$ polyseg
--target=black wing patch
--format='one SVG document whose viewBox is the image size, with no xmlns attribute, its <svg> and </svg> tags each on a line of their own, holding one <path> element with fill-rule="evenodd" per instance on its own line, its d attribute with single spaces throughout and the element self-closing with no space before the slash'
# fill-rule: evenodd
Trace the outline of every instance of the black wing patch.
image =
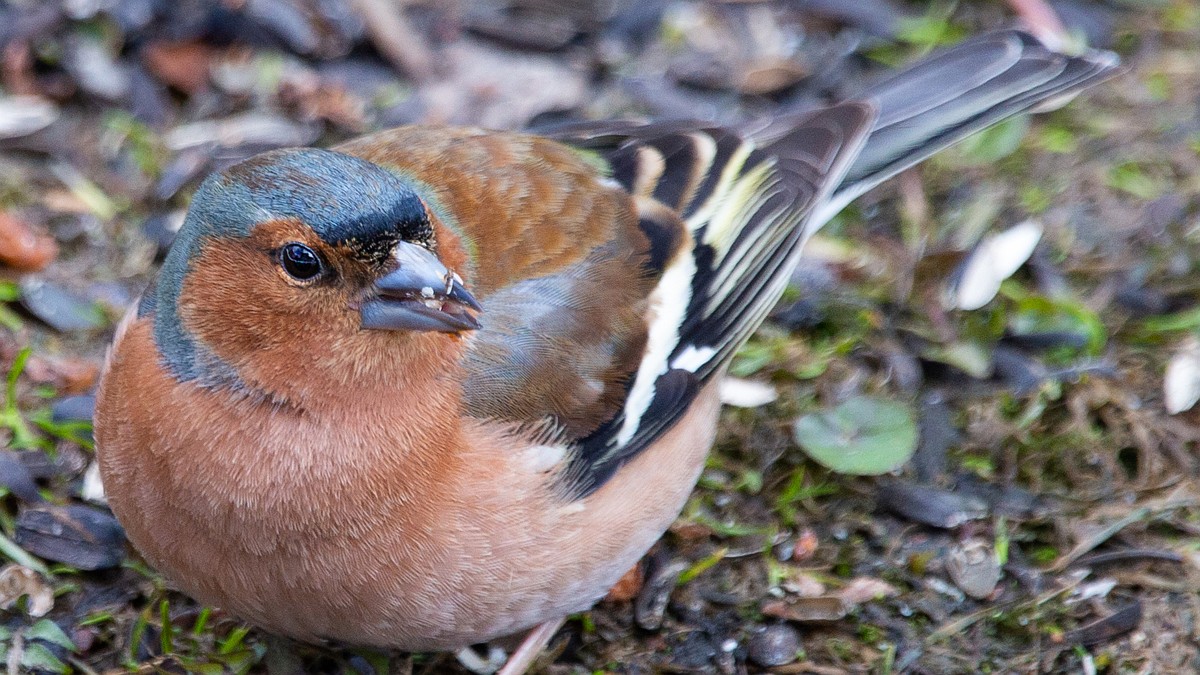
<svg viewBox="0 0 1200 675">
<path fill-rule="evenodd" d="M 661 279 L 652 300 L 661 304 L 649 314 L 664 325 L 650 327 L 647 351 L 640 369 L 630 377 L 623 411 L 588 436 L 576 441 L 568 472 L 572 495 L 583 496 L 595 490 L 616 470 L 672 427 L 686 412 L 702 386 L 712 379 L 774 306 L 785 287 L 805 236 L 805 221 L 816 203 L 827 195 L 860 147 L 875 115 L 870 104 L 850 103 L 823 110 L 799 121 L 789 134 L 761 149 L 732 130 L 682 123 L 610 127 L 591 125 L 558 132 L 559 139 L 600 154 L 612 168 L 611 177 L 635 197 L 641 224 L 651 241 L 651 263 Z"/>
</svg>

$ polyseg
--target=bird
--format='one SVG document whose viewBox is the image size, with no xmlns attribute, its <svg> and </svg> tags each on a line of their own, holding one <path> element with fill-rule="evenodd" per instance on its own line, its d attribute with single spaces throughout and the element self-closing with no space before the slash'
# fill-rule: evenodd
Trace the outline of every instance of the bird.
<svg viewBox="0 0 1200 675">
<path fill-rule="evenodd" d="M 98 460 L 109 504 L 143 558 L 185 593 L 280 636 L 304 642 L 412 651 L 450 651 L 502 638 L 527 636 L 501 672 L 523 673 L 568 615 L 591 608 L 660 537 L 686 504 L 716 433 L 720 403 L 717 388 L 734 354 L 780 300 L 806 240 L 852 200 L 897 173 L 988 126 L 1075 94 L 1120 70 L 1116 54 L 1093 50 L 1064 56 L 1017 29 L 982 34 L 932 54 L 854 96 L 814 111 L 736 128 L 700 121 L 586 121 L 539 133 L 413 125 L 377 132 L 332 147 L 271 150 L 204 179 L 158 275 L 116 330 L 98 390 L 94 423 Z"/>
</svg>

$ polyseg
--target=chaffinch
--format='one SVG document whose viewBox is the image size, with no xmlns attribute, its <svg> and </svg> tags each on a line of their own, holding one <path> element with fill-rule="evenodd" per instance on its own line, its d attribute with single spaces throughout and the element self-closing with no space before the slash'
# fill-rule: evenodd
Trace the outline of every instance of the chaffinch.
<svg viewBox="0 0 1200 675">
<path fill-rule="evenodd" d="M 519 673 L 566 615 L 592 607 L 663 533 L 681 509 L 701 471 L 719 417 L 716 384 L 732 356 L 781 296 L 805 239 L 852 199 L 897 172 L 980 129 L 1112 74 L 1117 57 L 1096 51 L 1072 58 L 1052 52 L 1024 33 L 1004 32 L 979 37 L 926 59 L 855 99 L 788 120 L 757 136 L 698 123 L 596 123 L 567 128 L 549 136 L 415 125 L 377 133 L 333 148 L 275 150 L 242 162 L 204 181 L 155 283 L 118 329 L 100 388 L 95 423 L 100 466 L 112 508 L 147 561 L 201 602 L 218 605 L 266 630 L 296 639 L 422 651 L 455 649 L 536 628 L 507 669 Z"/>
</svg>

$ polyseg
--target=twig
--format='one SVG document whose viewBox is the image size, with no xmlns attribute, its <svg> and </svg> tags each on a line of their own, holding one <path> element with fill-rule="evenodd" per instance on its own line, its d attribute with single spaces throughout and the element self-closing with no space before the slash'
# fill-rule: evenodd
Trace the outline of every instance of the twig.
<svg viewBox="0 0 1200 675">
<path fill-rule="evenodd" d="M 1021 18 L 1026 28 L 1050 48 L 1056 50 L 1062 50 L 1067 46 L 1068 36 L 1067 30 L 1057 13 L 1045 0 L 1008 0 L 1008 4 Z"/>
<path fill-rule="evenodd" d="M 936 642 L 960 633 L 979 621 L 995 614 L 1023 608 L 1037 607 L 1054 598 L 1070 591 L 1077 587 L 1087 576 L 1087 572 L 1081 572 L 1073 575 L 1067 583 L 1061 587 L 1049 590 L 1029 600 L 1023 601 L 1016 601 L 987 606 L 968 615 L 951 621 L 943 625 L 934 631 L 926 638 L 926 642 Z"/>
<path fill-rule="evenodd" d="M 350 5 L 363 21 L 366 29 L 374 45 L 392 65 L 418 82 L 429 81 L 434 75 L 433 59 L 426 41 L 415 29 L 403 13 L 403 0 L 350 0 Z"/>
<path fill-rule="evenodd" d="M 1081 556 L 1096 548 L 1130 525 L 1146 519 L 1159 517 L 1162 513 L 1180 508 L 1197 506 L 1197 499 L 1181 494 L 1185 491 L 1182 485 L 1166 497 L 1133 510 L 1079 542 L 1072 550 L 1060 557 L 1047 571 L 1056 573 L 1063 571 L 1070 566 Z"/>
</svg>

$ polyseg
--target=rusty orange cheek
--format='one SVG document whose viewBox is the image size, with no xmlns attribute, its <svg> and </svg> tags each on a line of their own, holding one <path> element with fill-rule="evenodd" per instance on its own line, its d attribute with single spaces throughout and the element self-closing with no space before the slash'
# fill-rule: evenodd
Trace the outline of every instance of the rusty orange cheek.
<svg viewBox="0 0 1200 675">
<path fill-rule="evenodd" d="M 295 292 L 279 276 L 269 255 L 254 249 L 244 240 L 211 240 L 204 243 L 184 282 L 179 303 L 181 319 L 185 327 L 220 356 L 227 358 L 266 346 L 263 341 L 274 331 L 266 320 L 277 311 L 262 311 L 272 307 L 279 308 L 291 302 L 289 295 Z"/>
</svg>

